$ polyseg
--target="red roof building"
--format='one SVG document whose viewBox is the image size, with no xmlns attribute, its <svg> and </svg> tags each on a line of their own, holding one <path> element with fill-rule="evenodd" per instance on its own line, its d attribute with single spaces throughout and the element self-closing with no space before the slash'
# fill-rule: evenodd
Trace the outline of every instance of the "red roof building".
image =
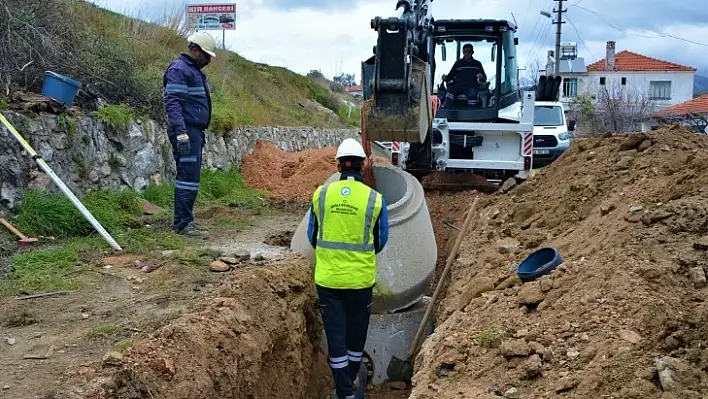
<svg viewBox="0 0 708 399">
<path fill-rule="evenodd" d="M 652 117 L 658 118 L 679 117 L 689 117 L 695 115 L 708 115 L 708 94 L 706 94 L 693 99 L 670 107 L 665 108 L 650 115 Z"/>
<path fill-rule="evenodd" d="M 622 72 L 696 72 L 696 68 L 654 58 L 643 55 L 626 50 L 614 54 L 614 67 L 607 66 L 607 58 L 597 61 L 587 66 L 588 72 L 615 71 Z"/>
</svg>

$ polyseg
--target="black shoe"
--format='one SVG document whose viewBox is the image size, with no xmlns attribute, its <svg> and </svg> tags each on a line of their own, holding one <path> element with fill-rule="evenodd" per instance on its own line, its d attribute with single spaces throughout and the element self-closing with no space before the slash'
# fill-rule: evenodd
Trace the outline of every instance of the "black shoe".
<svg viewBox="0 0 708 399">
<path fill-rule="evenodd" d="M 199 231 L 192 223 L 190 223 L 182 229 L 178 231 L 177 230 L 177 234 L 193 237 L 202 237 L 204 236 L 203 232 Z"/>
</svg>

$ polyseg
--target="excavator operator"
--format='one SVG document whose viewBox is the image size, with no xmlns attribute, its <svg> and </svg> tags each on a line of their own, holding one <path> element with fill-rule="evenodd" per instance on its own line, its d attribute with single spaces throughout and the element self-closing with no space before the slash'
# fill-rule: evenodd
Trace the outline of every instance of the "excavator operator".
<svg viewBox="0 0 708 399">
<path fill-rule="evenodd" d="M 469 105 L 475 104 L 482 83 L 486 82 L 487 76 L 480 61 L 473 58 L 474 50 L 473 46 L 468 43 L 463 46 L 463 58 L 456 61 L 452 67 L 450 73 L 442 76 L 443 81 L 448 82 L 454 79 L 453 84 L 448 84 L 443 107 L 448 108 L 452 106 L 455 97 L 463 94 L 467 96 Z"/>
</svg>

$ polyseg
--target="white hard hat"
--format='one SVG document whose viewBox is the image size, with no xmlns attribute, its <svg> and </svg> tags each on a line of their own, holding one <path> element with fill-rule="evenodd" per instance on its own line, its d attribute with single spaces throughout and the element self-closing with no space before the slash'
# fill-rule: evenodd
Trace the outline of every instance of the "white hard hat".
<svg viewBox="0 0 708 399">
<path fill-rule="evenodd" d="M 353 157 L 366 158 L 366 155 L 362 146 L 357 140 L 350 138 L 346 138 L 339 146 L 336 155 L 336 159 L 343 157 Z"/>
<path fill-rule="evenodd" d="M 200 31 L 195 33 L 188 38 L 188 42 L 193 43 L 197 45 L 207 54 L 212 57 L 216 57 L 215 50 L 216 44 L 214 38 L 209 34 L 205 32 Z"/>
</svg>

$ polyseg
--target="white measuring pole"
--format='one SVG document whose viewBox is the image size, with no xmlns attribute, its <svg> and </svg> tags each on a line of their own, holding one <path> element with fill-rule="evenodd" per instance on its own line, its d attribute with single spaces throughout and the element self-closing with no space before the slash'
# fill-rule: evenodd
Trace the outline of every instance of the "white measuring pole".
<svg viewBox="0 0 708 399">
<path fill-rule="evenodd" d="M 47 164 L 42 157 L 38 155 L 34 149 L 28 144 L 20 134 L 4 116 L 0 112 L 0 121 L 30 154 L 33 159 L 44 172 L 47 173 L 54 182 L 71 201 L 82 214 L 91 224 L 115 250 L 122 251 L 122 249 L 118 244 L 111 236 L 93 216 L 89 211 L 63 182 L 53 171 Z"/>
</svg>

